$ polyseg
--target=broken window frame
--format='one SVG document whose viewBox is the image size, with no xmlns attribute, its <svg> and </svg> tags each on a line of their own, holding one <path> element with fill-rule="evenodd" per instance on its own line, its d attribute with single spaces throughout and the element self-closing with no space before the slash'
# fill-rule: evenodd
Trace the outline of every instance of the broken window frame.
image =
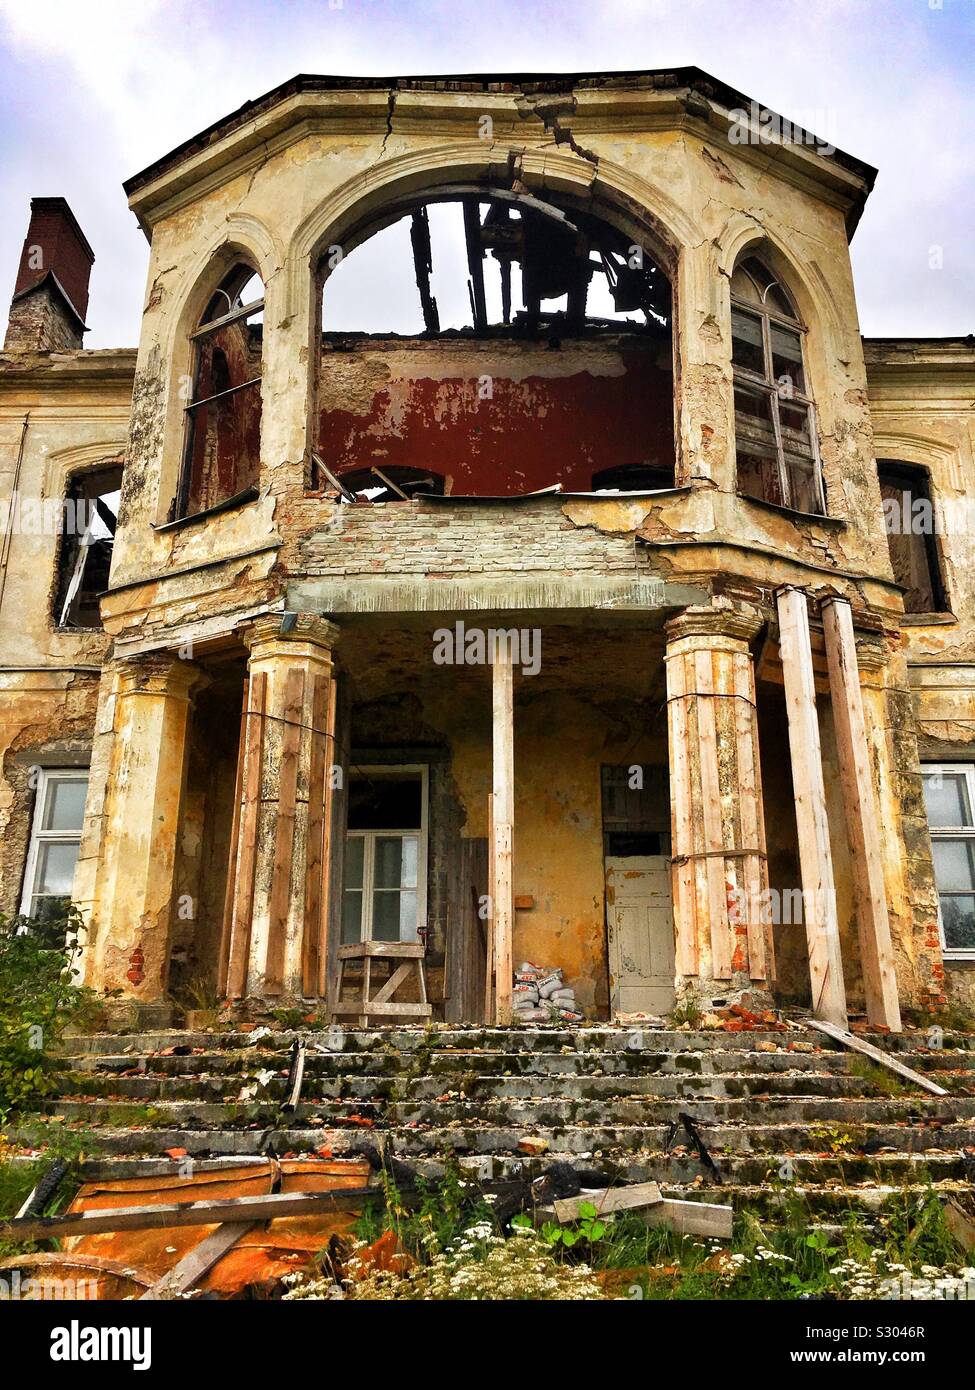
<svg viewBox="0 0 975 1390">
<path fill-rule="evenodd" d="M 645 325 L 624 317 L 617 321 L 584 313 L 589 282 L 595 273 L 605 273 L 609 292 L 613 292 L 615 276 L 627 268 L 626 253 L 617 246 L 608 247 L 610 255 L 622 258 L 622 267 L 609 260 L 586 221 L 599 224 L 625 244 L 627 235 L 603 216 L 564 210 L 545 197 L 488 184 L 460 183 L 433 186 L 415 197 L 393 201 L 354 237 L 352 250 L 394 224 L 409 218 L 414 269 L 424 326 L 423 334 L 401 334 L 396 330 L 367 333 L 368 338 L 405 337 L 450 338 L 457 333 L 471 331 L 475 339 L 486 337 L 541 337 L 553 333 L 575 335 L 594 331 L 624 334 L 664 333 L 673 338 L 673 280 L 662 259 L 651 244 L 642 248 L 651 273 L 658 272 L 669 293 L 665 316 L 647 297 L 647 305 L 639 310 L 646 320 Z M 504 273 L 505 260 L 494 255 L 502 275 L 502 321 L 489 321 L 486 310 L 483 278 L 484 260 L 493 248 L 483 235 L 491 230 L 487 217 L 481 222 L 481 204 L 513 207 L 521 218 L 532 217 L 556 223 L 580 242 L 580 283 L 584 277 L 587 288 L 579 300 L 580 284 L 556 294 L 533 294 L 523 278 L 524 318 L 519 324 L 506 317 L 505 301 L 510 299 L 510 260 L 508 278 Z M 456 204 L 463 213 L 472 329 L 441 329 L 439 310 L 429 281 L 432 268 L 428 211 L 432 205 Z M 325 300 L 329 276 L 320 263 L 318 274 L 319 333 L 330 335 Z M 542 301 L 566 298 L 566 310 L 542 311 Z M 334 336 L 344 337 L 354 330 L 338 330 Z M 582 278 L 581 266 L 587 266 L 589 274 Z M 522 269 L 524 277 L 524 260 L 515 257 Z"/>
<path fill-rule="evenodd" d="M 72 474 L 67 481 L 58 562 L 58 581 L 55 591 L 55 626 L 59 631 L 101 631 L 100 619 L 94 623 L 72 622 L 72 615 L 80 609 L 84 596 L 92 592 L 92 586 L 85 587 L 85 577 L 95 545 L 105 543 L 106 537 L 96 537 L 92 534 L 96 519 L 100 518 L 111 534 L 109 548 L 109 563 L 118 521 L 118 513 L 112 513 L 103 497 L 121 490 L 123 471 L 122 463 L 108 463 Z M 77 520 L 79 502 L 86 500 L 82 496 L 85 486 L 100 475 L 118 473 L 118 486 L 105 489 L 104 494 L 96 494 L 92 499 L 92 512 L 82 535 L 69 534 L 67 528 L 69 513 Z M 101 587 L 94 587 L 94 593 L 102 593 Z M 72 573 L 65 577 L 69 564 Z"/>
<path fill-rule="evenodd" d="M 764 371 L 760 373 L 732 361 L 733 389 L 741 388 L 762 394 L 767 398 L 772 426 L 775 458 L 781 502 L 739 491 L 739 495 L 809 515 L 827 515 L 814 400 L 808 392 L 805 344 L 807 330 L 797 315 L 790 317 L 770 309 L 763 301 L 762 307 L 733 294 L 731 298 L 732 323 L 735 313 L 745 314 L 760 323 Z M 818 511 L 812 512 L 796 506 L 786 444 L 780 412 L 783 403 L 805 411 L 809 441 L 812 480 Z M 774 374 L 772 343 L 772 333 L 774 326 L 799 336 L 803 392 L 792 386 L 788 394 L 784 394 Z M 747 440 L 740 418 L 748 419 L 735 408 L 736 471 L 740 441 Z M 734 352 L 734 333 L 732 329 L 732 356 Z M 784 287 L 778 285 L 780 292 L 785 295 Z"/>
<path fill-rule="evenodd" d="M 204 357 L 200 350 L 201 344 L 225 328 L 264 311 L 266 298 L 263 293 L 258 299 L 238 305 L 219 317 L 204 322 L 188 336 L 194 352 L 192 397 L 184 407 L 183 455 L 176 495 L 171 510 L 170 521 L 177 521 L 222 510 L 238 501 L 252 500 L 255 488 L 248 487 L 212 505 L 191 511 L 189 507 L 198 416 L 194 412 L 246 390 L 261 389 L 263 378 L 263 340 L 261 358 L 261 371 L 256 377 L 205 397 L 197 397 Z M 230 299 L 225 283 L 236 274 L 247 272 L 237 298 L 258 272 L 244 261 L 228 273 L 210 297 L 207 308 L 219 293 Z"/>
<path fill-rule="evenodd" d="M 922 768 L 922 781 L 925 787 L 925 807 L 932 847 L 937 843 L 966 843 L 969 847 L 969 863 L 975 855 L 975 763 L 923 763 Z M 927 807 L 926 786 L 928 779 L 945 776 L 962 777 L 968 804 L 970 824 L 958 826 L 931 826 Z M 942 908 L 942 897 L 975 897 L 975 871 L 972 889 L 942 889 L 937 880 L 937 868 L 935 864 L 935 885 L 938 896 L 938 919 L 940 940 L 943 954 L 947 960 L 975 961 L 975 946 L 955 947 L 947 941 Z"/>
<path fill-rule="evenodd" d="M 47 817 L 49 806 L 53 806 L 53 792 L 58 785 L 70 782 L 83 782 L 87 788 L 90 770 L 86 767 L 39 769 L 21 897 L 20 915 L 29 919 L 35 914 L 37 903 L 42 900 L 53 902 L 70 902 L 72 894 L 39 893 L 38 888 L 44 847 L 51 844 L 72 845 L 79 849 L 83 830 L 84 810 L 78 827 L 45 829 L 44 822 Z"/>
<path fill-rule="evenodd" d="M 908 607 L 905 593 L 905 615 L 916 618 L 949 612 L 935 508 L 930 475 L 927 469 L 920 465 L 897 459 L 877 458 L 877 467 L 882 505 L 884 484 L 899 487 L 902 494 L 908 490 L 913 498 L 925 500 L 931 509 L 932 529 L 920 535 L 927 572 L 933 607 L 927 608 Z M 891 533 L 887 528 L 885 515 L 885 529 L 888 539 L 888 551 L 891 545 Z M 893 568 L 893 553 L 890 560 Z"/>
</svg>

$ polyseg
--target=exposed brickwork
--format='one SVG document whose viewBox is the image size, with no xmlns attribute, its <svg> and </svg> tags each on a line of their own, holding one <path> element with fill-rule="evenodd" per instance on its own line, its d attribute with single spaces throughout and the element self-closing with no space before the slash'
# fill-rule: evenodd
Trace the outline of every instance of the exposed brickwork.
<svg viewBox="0 0 975 1390">
<path fill-rule="evenodd" d="M 43 351 L 62 352 L 78 350 L 82 345 L 82 335 L 79 323 L 49 279 L 13 302 L 11 306 L 4 346 L 6 351 Z"/>
<path fill-rule="evenodd" d="M 94 255 L 65 199 L 56 197 L 31 199 L 31 217 L 21 256 L 14 292 L 15 296 L 40 281 L 45 274 L 53 273 L 67 295 L 74 309 L 83 321 L 88 306 L 90 269 L 94 261 Z"/>
<path fill-rule="evenodd" d="M 301 556 L 304 573 L 317 575 L 398 574 L 488 574 L 494 571 L 632 573 L 645 572 L 637 558 L 632 535 L 610 534 L 575 525 L 562 515 L 559 503 L 551 497 L 512 505 L 487 503 L 449 508 L 429 503 L 385 503 L 372 506 L 339 506 L 330 513 L 335 524 L 311 534 L 302 545 Z"/>
</svg>

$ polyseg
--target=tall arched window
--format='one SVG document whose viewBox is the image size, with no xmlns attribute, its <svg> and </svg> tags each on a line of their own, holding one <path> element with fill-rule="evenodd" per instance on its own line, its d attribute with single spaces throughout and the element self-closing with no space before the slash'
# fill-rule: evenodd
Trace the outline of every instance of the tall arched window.
<svg viewBox="0 0 975 1390">
<path fill-rule="evenodd" d="M 261 382 L 264 302 L 262 281 L 249 265 L 241 263 L 235 266 L 212 295 L 193 338 L 195 351 L 192 397 L 186 408 L 186 445 L 178 492 L 174 504 L 174 519 L 194 515 L 256 494 L 260 471 Z"/>
<path fill-rule="evenodd" d="M 805 513 L 825 514 L 825 506 L 814 414 L 803 361 L 803 328 L 789 296 L 761 260 L 751 255 L 738 262 L 731 281 L 732 345 L 735 409 L 737 488 L 740 493 Z"/>
</svg>

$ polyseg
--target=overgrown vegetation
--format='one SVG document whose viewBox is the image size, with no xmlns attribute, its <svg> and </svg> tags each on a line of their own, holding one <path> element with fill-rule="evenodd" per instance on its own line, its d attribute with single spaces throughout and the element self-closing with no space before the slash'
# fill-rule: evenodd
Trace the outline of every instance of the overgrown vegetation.
<svg viewBox="0 0 975 1390">
<path fill-rule="evenodd" d="M 419 1184 L 418 1198 L 406 1203 L 389 1174 L 383 1174 L 383 1196 L 356 1223 L 357 1245 L 339 1274 L 334 1266 L 311 1279 L 296 1278 L 289 1298 L 510 1299 L 641 1298 L 655 1300 L 787 1300 L 801 1298 L 970 1298 L 975 1296 L 975 1274 L 946 1224 L 942 1202 L 933 1188 L 922 1195 L 904 1193 L 875 1214 L 851 1212 L 829 1224 L 817 1218 L 804 1198 L 785 1192 L 773 1218 L 747 1210 L 737 1215 L 731 1242 L 679 1235 L 664 1227 L 649 1227 L 635 1211 L 603 1219 L 593 1205 L 581 1204 L 579 1220 L 565 1227 L 548 1221 L 535 1230 L 528 1214 L 515 1216 L 506 1232 L 496 1218 L 493 1199 L 452 1165 L 439 1183 Z"/>
<path fill-rule="evenodd" d="M 56 1090 L 59 1065 L 53 1051 L 67 1023 L 83 1023 L 85 1016 L 96 1007 L 94 994 L 74 982 L 71 969 L 78 950 L 74 944 L 80 923 L 74 909 L 67 905 L 63 911 L 44 920 L 8 919 L 0 917 L 0 1124 L 12 1113 L 22 1113 L 36 1107 L 37 1102 Z"/>
</svg>

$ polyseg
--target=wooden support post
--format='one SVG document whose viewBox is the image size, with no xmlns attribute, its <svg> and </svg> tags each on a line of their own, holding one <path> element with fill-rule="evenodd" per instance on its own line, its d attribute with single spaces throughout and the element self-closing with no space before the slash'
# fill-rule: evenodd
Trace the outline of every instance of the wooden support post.
<svg viewBox="0 0 975 1390">
<path fill-rule="evenodd" d="M 822 609 L 847 832 L 850 843 L 856 902 L 861 965 L 868 1021 L 895 1031 L 902 1029 L 885 888 L 878 808 L 869 759 L 851 607 L 846 600 L 831 597 L 823 602 Z"/>
<path fill-rule="evenodd" d="M 677 972 L 701 995 L 726 990 L 730 980 L 737 987 L 763 987 L 768 979 L 771 957 L 763 916 L 767 889 L 767 875 L 753 662 L 750 645 L 765 621 L 756 609 L 726 602 L 691 607 L 668 622 L 666 660 L 672 826 L 672 863 Z"/>
<path fill-rule="evenodd" d="M 285 627 L 279 614 L 256 619 L 246 634 L 250 651 L 248 691 L 233 872 L 234 888 L 227 981 L 229 997 L 277 995 L 314 998 L 325 975 L 326 935 L 324 928 L 326 873 L 326 765 L 331 761 L 325 722 L 333 703 L 331 648 L 339 634 L 334 625 L 321 618 L 304 614 Z"/>
<path fill-rule="evenodd" d="M 847 1012 L 825 791 L 806 595 L 800 590 L 788 587 L 776 591 L 798 838 L 803 903 L 814 1015 L 846 1029 Z"/>
<path fill-rule="evenodd" d="M 491 891 L 495 978 L 495 1021 L 500 1025 L 510 1024 L 512 1015 L 512 942 L 514 914 L 512 868 L 512 849 L 514 802 L 513 727 L 513 672 L 510 648 L 503 639 L 497 642 L 492 657 L 493 701 L 493 773 Z"/>
</svg>

